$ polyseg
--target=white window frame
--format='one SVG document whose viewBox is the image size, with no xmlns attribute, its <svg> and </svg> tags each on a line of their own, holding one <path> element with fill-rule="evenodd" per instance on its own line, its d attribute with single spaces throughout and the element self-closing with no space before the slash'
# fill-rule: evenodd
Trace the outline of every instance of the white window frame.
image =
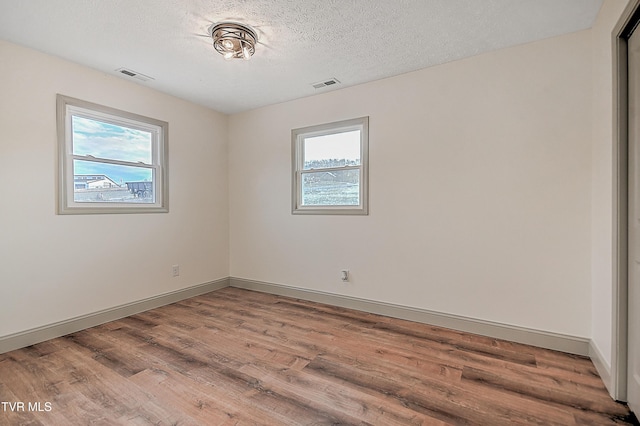
<svg viewBox="0 0 640 426">
<path fill-rule="evenodd" d="M 59 163 L 58 184 L 58 214 L 95 214 L 118 213 L 165 213 L 169 211 L 168 182 L 168 123 L 163 121 L 74 98 L 57 94 L 57 130 Z M 74 202 L 74 160 L 79 160 L 110 164 L 139 167 L 151 169 L 153 173 L 153 186 L 154 202 L 125 203 L 109 202 Z M 72 116 L 79 116 L 103 122 L 146 131 L 152 133 L 151 164 L 130 162 L 110 159 L 99 158 L 89 155 L 73 155 Z"/>
<path fill-rule="evenodd" d="M 353 119 L 295 129 L 292 130 L 292 214 L 333 215 L 368 215 L 368 162 L 369 140 L 369 117 L 361 117 Z M 302 205 L 302 178 L 305 173 L 314 173 L 324 171 L 329 172 L 356 169 L 360 169 L 359 190 L 359 205 L 332 205 L 324 206 L 314 205 L 306 206 Z M 360 130 L 360 165 L 323 168 L 304 170 L 304 142 L 306 138 L 349 132 L 355 130 Z"/>
</svg>

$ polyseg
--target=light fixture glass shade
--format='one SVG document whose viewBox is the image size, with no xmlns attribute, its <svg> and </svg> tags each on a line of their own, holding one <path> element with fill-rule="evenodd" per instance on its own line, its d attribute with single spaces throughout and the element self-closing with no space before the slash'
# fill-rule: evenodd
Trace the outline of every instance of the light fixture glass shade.
<svg viewBox="0 0 640 426">
<path fill-rule="evenodd" d="M 211 36 L 213 40 L 213 47 L 226 59 L 250 59 L 255 52 L 255 46 L 258 40 L 256 31 L 252 28 L 246 25 L 234 22 L 222 22 L 214 25 L 211 29 Z"/>
</svg>

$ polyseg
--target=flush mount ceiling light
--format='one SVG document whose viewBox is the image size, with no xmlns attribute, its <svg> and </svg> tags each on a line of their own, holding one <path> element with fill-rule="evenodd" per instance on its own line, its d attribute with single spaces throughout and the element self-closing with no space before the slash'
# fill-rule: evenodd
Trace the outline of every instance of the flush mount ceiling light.
<svg viewBox="0 0 640 426">
<path fill-rule="evenodd" d="M 226 60 L 235 59 L 243 59 L 248 60 L 255 52 L 255 46 L 258 40 L 256 31 L 252 28 L 246 25 L 234 22 L 221 22 L 214 25 L 211 29 L 211 36 L 213 39 L 213 46 Z"/>
</svg>

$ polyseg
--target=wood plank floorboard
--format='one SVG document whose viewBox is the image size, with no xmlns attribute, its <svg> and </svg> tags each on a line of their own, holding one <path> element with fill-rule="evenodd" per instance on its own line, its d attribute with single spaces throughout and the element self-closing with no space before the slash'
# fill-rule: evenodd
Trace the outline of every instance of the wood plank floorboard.
<svg viewBox="0 0 640 426">
<path fill-rule="evenodd" d="M 589 358 L 313 302 L 232 288 L 227 288 L 0 355 L 0 425 L 421 425 L 638 425 L 626 405 L 612 401 Z"/>
</svg>

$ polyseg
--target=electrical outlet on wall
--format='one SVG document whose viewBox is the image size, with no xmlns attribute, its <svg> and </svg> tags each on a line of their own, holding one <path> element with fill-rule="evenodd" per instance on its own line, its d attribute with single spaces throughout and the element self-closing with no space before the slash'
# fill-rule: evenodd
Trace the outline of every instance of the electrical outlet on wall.
<svg viewBox="0 0 640 426">
<path fill-rule="evenodd" d="M 348 282 L 349 280 L 349 270 L 342 270 L 341 273 L 341 280 L 344 282 Z"/>
<path fill-rule="evenodd" d="M 179 276 L 180 274 L 180 269 L 179 265 L 173 265 L 172 268 L 172 276 L 175 277 Z"/>
</svg>

